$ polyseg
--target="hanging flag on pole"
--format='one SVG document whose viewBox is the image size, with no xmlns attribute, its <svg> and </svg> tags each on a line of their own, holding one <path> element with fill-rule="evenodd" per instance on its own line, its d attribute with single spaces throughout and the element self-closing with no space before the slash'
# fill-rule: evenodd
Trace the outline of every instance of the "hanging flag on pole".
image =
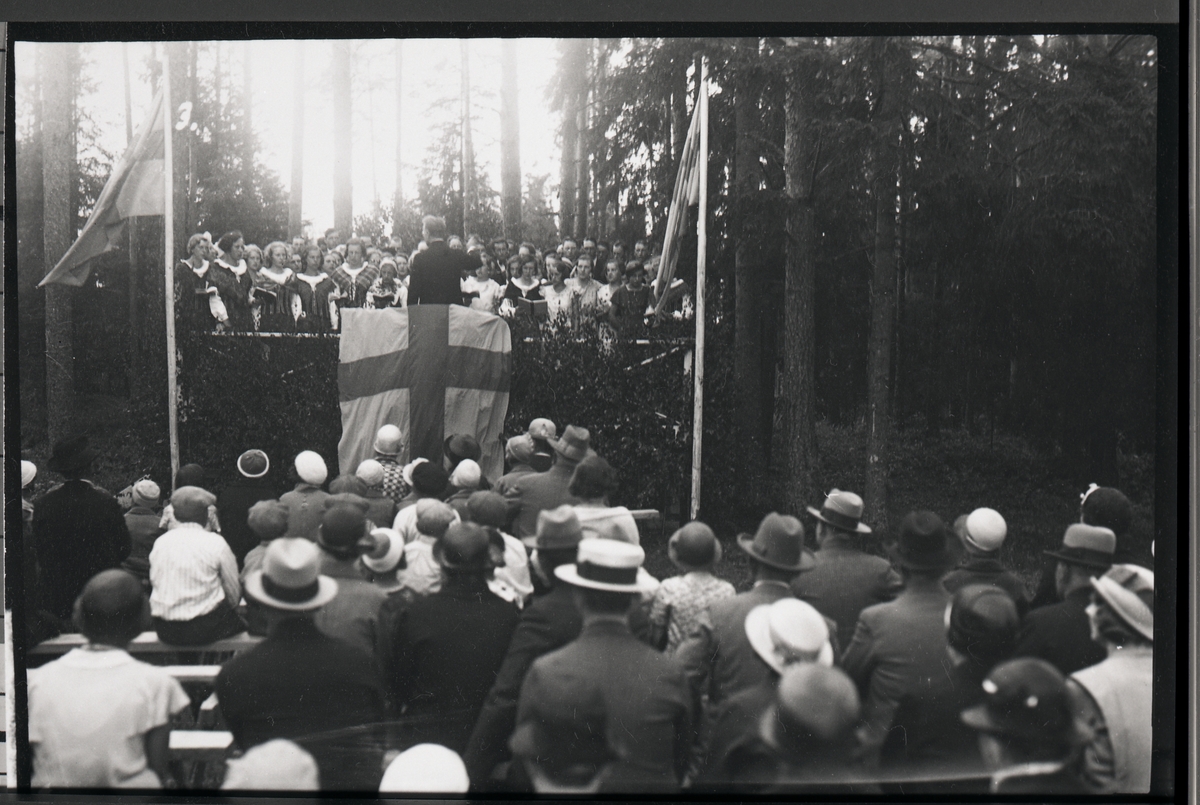
<svg viewBox="0 0 1200 805">
<path fill-rule="evenodd" d="M 148 114 L 131 145 L 114 170 L 104 187 L 92 213 L 79 237 L 37 287 L 53 283 L 79 287 L 85 282 L 90 272 L 90 261 L 100 255 L 123 246 L 124 221 L 134 216 L 164 215 L 164 159 L 163 90 L 159 89 L 153 101 Z"/>
<path fill-rule="evenodd" d="M 655 314 L 660 313 L 671 296 L 670 291 L 681 246 L 688 220 L 687 211 L 689 206 L 697 204 L 700 197 L 700 179 L 701 167 L 707 163 L 707 153 L 701 160 L 701 118 L 700 105 L 698 104 L 692 116 L 682 151 L 681 160 L 668 217 L 667 228 L 655 288 Z"/>
</svg>

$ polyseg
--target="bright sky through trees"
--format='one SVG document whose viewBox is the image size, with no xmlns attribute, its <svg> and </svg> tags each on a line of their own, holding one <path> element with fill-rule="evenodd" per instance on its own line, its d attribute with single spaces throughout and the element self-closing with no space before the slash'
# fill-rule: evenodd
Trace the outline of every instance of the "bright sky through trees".
<svg viewBox="0 0 1200 805">
<path fill-rule="evenodd" d="M 355 215 L 368 212 L 376 195 L 385 204 L 391 200 L 395 183 L 395 39 L 356 40 L 353 52 L 353 182 Z M 405 152 L 403 178 L 406 199 L 415 195 L 419 171 L 438 124 L 459 114 L 459 48 L 454 40 L 404 40 L 404 121 L 401 132 Z M 333 224 L 332 126 L 347 124 L 333 119 L 329 67 L 331 58 L 329 41 L 305 41 L 305 135 L 304 216 L 318 233 Z M 290 183 L 293 81 L 296 44 L 291 39 L 250 42 L 253 94 L 252 122 L 259 137 L 262 161 L 278 175 L 286 188 Z M 523 176 L 549 174 L 552 186 L 557 184 L 558 146 L 555 141 L 560 114 L 550 112 L 544 93 L 557 65 L 558 52 L 552 40 L 526 39 L 517 47 L 520 114 L 521 167 Z M 499 188 L 500 144 L 499 129 L 500 39 L 471 40 L 473 136 L 477 164 L 486 172 L 493 187 Z M 125 149 L 124 97 L 121 42 L 85 44 L 86 76 L 94 89 L 80 101 L 99 126 L 101 145 L 117 158 Z M 133 124 L 139 126 L 151 100 L 147 65 L 154 43 L 129 43 Z M 223 41 L 221 56 L 224 87 L 242 88 L 244 42 Z M 31 44 L 17 42 L 14 55 L 18 76 L 34 69 Z M 215 64 L 212 53 L 201 55 L 199 73 L 210 76 Z M 29 108 L 17 108 L 18 118 L 29 116 Z M 175 106 L 182 97 L 176 88 Z"/>
</svg>

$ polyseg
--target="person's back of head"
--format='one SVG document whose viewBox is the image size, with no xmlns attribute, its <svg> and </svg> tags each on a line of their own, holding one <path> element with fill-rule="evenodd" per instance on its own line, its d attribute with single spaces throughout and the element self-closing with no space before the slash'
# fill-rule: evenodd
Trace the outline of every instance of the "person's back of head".
<svg viewBox="0 0 1200 805">
<path fill-rule="evenodd" d="M 249 508 L 247 518 L 247 525 L 254 534 L 263 542 L 268 542 L 282 536 L 286 533 L 288 525 L 288 506 L 274 499 L 259 501 Z"/>
<path fill-rule="evenodd" d="M 175 484 L 176 488 L 186 486 L 205 487 L 205 471 L 201 465 L 194 463 L 190 463 L 180 467 L 175 476 Z"/>
<path fill-rule="evenodd" d="M 358 555 L 373 546 L 373 541 L 367 546 L 366 520 L 363 511 L 357 507 L 340 503 L 324 511 L 318 534 L 317 544 L 325 551 L 343 559 Z"/>
<path fill-rule="evenodd" d="M 439 500 L 428 498 L 416 502 L 416 528 L 421 535 L 432 538 L 439 538 L 444 535 L 448 527 L 458 519 L 458 515 L 451 506 Z"/>
<path fill-rule="evenodd" d="M 448 231 L 445 219 L 437 216 L 427 215 L 422 218 L 422 228 L 423 236 L 426 241 L 437 240 L 445 240 L 447 236 Z"/>
<path fill-rule="evenodd" d="M 575 591 L 577 605 L 582 613 L 596 615 L 623 615 L 628 612 L 639 594 L 576 587 Z"/>
<path fill-rule="evenodd" d="M 343 474 L 331 481 L 328 488 L 330 494 L 351 494 L 361 496 L 366 496 L 368 487 L 366 483 L 359 477 L 355 475 Z"/>
<path fill-rule="evenodd" d="M 412 480 L 412 486 L 418 495 L 426 497 L 440 497 L 445 490 L 450 478 L 444 468 L 432 462 L 421 462 L 413 467 L 411 474 Z"/>
<path fill-rule="evenodd" d="M 75 602 L 73 617 L 76 627 L 93 643 L 123 647 L 149 626 L 149 609 L 141 583 L 135 576 L 124 570 L 112 569 L 103 571 L 90 579 Z"/>
<path fill-rule="evenodd" d="M 1132 521 L 1132 505 L 1128 498 L 1119 490 L 1111 487 L 1101 487 L 1093 485 L 1082 497 L 1081 506 L 1081 523 L 1111 529 L 1119 539 L 1128 534 Z"/>
<path fill-rule="evenodd" d="M 956 592 L 949 607 L 947 623 L 947 642 L 951 649 L 982 672 L 1009 658 L 1015 649 L 1020 619 L 1015 602 L 1003 589 L 989 585 L 967 585 Z"/>
<path fill-rule="evenodd" d="M 483 526 L 499 529 L 505 528 L 508 518 L 508 511 L 507 504 L 503 496 L 493 491 L 480 490 L 471 494 L 467 501 L 467 510 L 470 520 Z"/>
<path fill-rule="evenodd" d="M 460 490 L 479 490 L 482 478 L 481 469 L 476 461 L 467 458 L 461 460 L 455 467 L 449 478 L 451 485 Z"/>
<path fill-rule="evenodd" d="M 215 504 L 215 496 L 206 490 L 195 486 L 181 486 L 172 495 L 170 501 L 175 520 L 181 523 L 193 523 L 205 525 L 209 522 L 209 507 Z"/>
<path fill-rule="evenodd" d="M 816 772 L 827 772 L 833 768 L 850 766 L 854 741 L 854 730 L 860 715 L 860 700 L 855 685 L 841 669 L 815 663 L 801 662 L 784 668 L 777 688 L 775 702 L 760 719 L 760 736 L 789 766 L 814 768 Z"/>
<path fill-rule="evenodd" d="M 580 499 L 586 501 L 606 499 L 617 489 L 618 479 L 616 470 L 601 456 L 593 454 L 585 457 L 577 464 L 568 486 L 568 493 Z"/>
</svg>

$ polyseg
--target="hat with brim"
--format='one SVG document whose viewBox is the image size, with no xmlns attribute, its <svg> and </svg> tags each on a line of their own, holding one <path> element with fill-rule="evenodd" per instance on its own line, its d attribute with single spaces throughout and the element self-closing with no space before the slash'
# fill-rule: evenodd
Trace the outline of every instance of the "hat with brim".
<svg viewBox="0 0 1200 805">
<path fill-rule="evenodd" d="M 1086 740 L 1089 729 L 1075 715 L 1071 706 L 1065 678 L 1055 667 L 1040 658 L 1019 657 L 1002 663 L 991 670 L 983 682 L 984 699 L 982 703 L 962 711 L 960 718 L 964 724 L 978 731 L 1032 743 L 1075 747 Z"/>
<path fill-rule="evenodd" d="M 497 553 L 502 556 L 504 548 L 503 537 L 496 531 L 487 529 L 475 523 L 461 521 L 450 524 L 443 535 L 434 543 L 432 551 L 434 559 L 448 573 L 463 572 L 486 571 L 496 567 L 494 558 Z"/>
<path fill-rule="evenodd" d="M 568 425 L 563 434 L 562 438 L 555 440 L 550 440 L 550 444 L 558 454 L 572 461 L 579 462 L 588 456 L 590 449 L 590 434 L 586 429 L 571 425 Z"/>
<path fill-rule="evenodd" d="M 809 506 L 807 510 L 814 518 L 842 531 L 864 534 L 872 533 L 872 529 L 861 522 L 864 505 L 862 499 L 856 494 L 835 489 L 829 492 L 821 509 Z"/>
<path fill-rule="evenodd" d="M 522 542 L 529 548 L 544 550 L 554 550 L 576 548 L 583 538 L 582 526 L 573 507 L 566 503 L 556 508 L 539 512 L 537 519 L 537 529 L 535 535 L 522 538 Z"/>
<path fill-rule="evenodd" d="M 653 592 L 657 586 L 652 578 L 640 568 L 646 555 L 641 547 L 616 540 L 597 538 L 588 538 L 579 542 L 576 563 L 555 567 L 555 575 L 561 580 L 576 587 L 615 592 L 639 594 L 645 592 Z"/>
<path fill-rule="evenodd" d="M 684 525 L 671 536 L 668 542 L 668 556 L 672 563 L 682 570 L 689 571 L 708 568 L 719 562 L 722 556 L 722 548 L 713 531 L 706 523 L 694 521 Z"/>
<path fill-rule="evenodd" d="M 100 451 L 89 444 L 89 438 L 85 435 L 64 439 L 55 444 L 51 455 L 46 464 L 47 468 L 55 472 L 71 472 L 86 468 L 100 455 Z"/>
<path fill-rule="evenodd" d="M 834 658 L 828 627 L 823 618 L 810 604 L 795 598 L 786 598 L 771 604 L 759 605 L 750 611 L 745 619 L 744 628 L 751 647 L 775 672 L 781 674 L 787 666 L 800 662 L 815 662 L 826 667 L 832 667 Z"/>
<path fill-rule="evenodd" d="M 772 512 L 764 518 L 755 534 L 742 533 L 737 536 L 738 546 L 755 560 L 770 567 L 778 569 L 799 572 L 808 570 L 815 566 L 815 555 L 804 546 L 804 529 L 799 520 L 793 517 Z"/>
<path fill-rule="evenodd" d="M 1152 606 L 1154 589 L 1154 575 L 1152 571 L 1135 565 L 1115 565 L 1101 577 L 1089 579 L 1095 591 L 1122 621 L 1146 639 L 1153 642 L 1154 614 Z"/>
<path fill-rule="evenodd" d="M 903 568 L 919 571 L 934 571 L 951 567 L 957 563 L 959 556 L 955 549 L 958 540 L 950 540 L 948 530 L 941 518 L 929 511 L 916 511 L 907 515 L 901 523 L 897 542 L 889 551 L 891 558 Z"/>
<path fill-rule="evenodd" d="M 269 607 L 287 611 L 312 611 L 324 606 L 337 595 L 338 585 L 334 579 L 319 573 L 319 553 L 315 544 L 305 538 L 281 538 L 270 542 L 264 555 L 262 568 L 247 575 L 244 586 L 249 597 Z"/>
<path fill-rule="evenodd" d="M 392 528 L 374 528 L 369 535 L 377 541 L 376 551 L 362 555 L 362 560 L 364 565 L 375 573 L 387 573 L 397 570 L 400 560 L 404 555 L 405 542 L 402 536 Z M 380 548 L 384 549 L 382 555 L 377 557 L 373 555 L 378 552 Z"/>
<path fill-rule="evenodd" d="M 241 475 L 249 479 L 256 479 L 265 476 L 269 470 L 270 465 L 268 456 L 264 451 L 257 449 L 250 449 L 241 454 L 237 461 L 237 467 Z"/>
<path fill-rule="evenodd" d="M 1079 523 L 1069 525 L 1064 534 L 1062 545 L 1056 551 L 1044 551 L 1046 555 L 1064 562 L 1094 569 L 1107 570 L 1112 566 L 1116 545 L 1116 535 L 1111 529 Z"/>
</svg>

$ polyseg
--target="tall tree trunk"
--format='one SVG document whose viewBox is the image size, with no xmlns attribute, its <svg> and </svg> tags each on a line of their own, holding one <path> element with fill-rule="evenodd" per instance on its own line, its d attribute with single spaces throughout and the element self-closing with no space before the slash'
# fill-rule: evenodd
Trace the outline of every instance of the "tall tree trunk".
<svg viewBox="0 0 1200 805">
<path fill-rule="evenodd" d="M 875 203 L 874 265 L 870 286 L 870 327 L 868 337 L 867 461 L 864 517 L 876 530 L 886 533 L 888 529 L 888 443 L 891 427 L 891 416 L 888 406 L 895 308 L 895 245 L 896 239 L 898 103 L 896 84 L 898 66 L 888 52 L 894 45 L 890 40 L 882 39 L 872 43 L 872 67 L 880 94 L 876 116 L 879 132 L 872 154 L 872 190 Z"/>
<path fill-rule="evenodd" d="M 579 104 L 578 66 L 579 58 L 579 40 L 566 40 L 563 57 L 565 82 L 562 127 L 562 142 L 560 179 L 560 235 L 564 238 L 571 236 L 575 229 L 578 197 L 578 169 L 577 165 L 579 130 L 578 108 Z"/>
<path fill-rule="evenodd" d="M 289 197 L 289 236 L 293 238 L 302 235 L 303 223 L 303 181 L 305 110 L 304 98 L 305 78 L 304 74 L 305 62 L 305 43 L 303 39 L 295 42 L 293 77 L 293 98 L 291 183 Z"/>
<path fill-rule="evenodd" d="M 332 45 L 333 55 L 332 64 L 334 168 L 334 226 L 345 238 L 353 233 L 352 179 L 351 55 L 351 42 L 347 40 L 335 40 Z"/>
<path fill-rule="evenodd" d="M 474 201 L 474 177 L 475 169 L 470 116 L 470 81 L 468 39 L 460 41 L 461 67 L 461 91 L 462 171 L 461 175 L 463 224 L 462 236 L 466 240 L 474 225 L 473 217 Z"/>
<path fill-rule="evenodd" d="M 760 175 L 757 157 L 758 151 L 751 138 L 756 129 L 751 120 L 751 113 L 757 97 L 754 82 L 739 74 L 733 95 L 735 138 L 734 188 L 735 208 L 737 212 L 737 235 L 735 254 L 735 350 L 734 365 L 738 399 L 739 421 L 744 423 L 744 438 L 747 445 L 746 456 L 749 463 L 761 465 L 764 456 L 763 445 L 769 434 L 763 423 L 762 390 L 762 320 L 760 304 L 760 269 L 755 258 L 757 240 L 749 231 L 750 211 Z M 757 39 L 738 41 L 739 72 L 747 70 L 757 52 Z"/>
<path fill-rule="evenodd" d="M 127 277 L 128 303 L 128 355 L 127 378 L 131 392 L 136 382 L 139 334 L 138 317 L 138 287 L 139 271 L 137 247 L 138 243 L 138 234 L 137 217 L 127 220 L 127 251 L 129 258 L 129 269 Z M 131 103 L 131 88 L 128 52 L 128 43 L 122 43 L 122 58 L 125 118 L 127 139 L 126 149 L 132 144 L 133 134 L 133 127 Z"/>
<path fill-rule="evenodd" d="M 576 184 L 578 195 L 574 233 L 576 239 L 580 241 L 586 236 L 590 211 L 589 195 L 591 188 L 590 163 L 591 141 L 589 86 L 588 76 L 592 57 L 592 40 L 580 40 L 579 46 L 580 50 L 578 85 L 579 100 L 577 112 L 579 134 L 576 140 L 576 165 L 578 173 Z"/>
<path fill-rule="evenodd" d="M 502 44 L 501 109 L 500 131 L 501 141 L 501 202 L 504 236 L 519 242 L 521 238 L 521 183 L 516 39 L 504 39 Z"/>
<path fill-rule="evenodd" d="M 403 178 L 402 174 L 403 152 L 401 132 L 403 116 L 403 40 L 397 40 L 395 52 L 396 82 L 395 105 L 395 187 L 393 205 L 392 232 L 393 236 L 399 235 L 399 224 L 403 202 Z"/>
<path fill-rule="evenodd" d="M 787 452 L 788 482 L 785 489 L 785 506 L 788 512 L 799 516 L 807 502 L 814 499 L 814 470 L 816 462 L 814 370 L 815 366 L 814 288 L 815 280 L 810 125 L 806 82 L 808 75 L 807 67 L 797 59 L 788 68 L 785 108 L 785 174 L 787 205 L 786 231 L 787 239 L 785 292 L 785 342 L 783 394 L 787 402 Z"/>
<path fill-rule="evenodd" d="M 42 43 L 37 46 L 44 50 L 42 141 L 43 145 L 43 243 L 47 271 L 64 255 L 74 239 L 74 212 L 71 208 L 71 167 L 76 161 L 72 132 L 75 100 L 73 90 L 77 86 L 70 69 L 77 61 L 79 45 L 75 43 Z M 67 436 L 73 419 L 74 395 L 73 302 L 74 288 L 56 284 L 46 285 L 46 368 L 47 438 L 51 444 Z"/>
</svg>

